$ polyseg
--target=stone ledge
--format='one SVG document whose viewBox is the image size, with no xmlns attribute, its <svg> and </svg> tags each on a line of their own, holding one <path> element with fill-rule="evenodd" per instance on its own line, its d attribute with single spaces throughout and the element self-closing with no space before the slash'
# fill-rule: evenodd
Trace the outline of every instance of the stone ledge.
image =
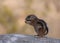
<svg viewBox="0 0 60 43">
<path fill-rule="evenodd" d="M 60 43 L 60 39 L 55 39 L 47 37 L 41 38 L 35 36 L 29 35 L 16 34 L 6 34 L 4 35 L 0 35 L 0 43 Z"/>
</svg>

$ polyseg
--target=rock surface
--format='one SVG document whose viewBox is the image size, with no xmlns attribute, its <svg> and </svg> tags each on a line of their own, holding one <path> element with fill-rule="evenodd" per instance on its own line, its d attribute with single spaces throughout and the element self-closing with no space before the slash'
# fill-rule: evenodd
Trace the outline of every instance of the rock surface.
<svg viewBox="0 0 60 43">
<path fill-rule="evenodd" d="M 16 34 L 8 34 L 4 35 L 0 35 L 0 43 L 60 43 L 60 39 L 55 39 L 46 37 L 42 38 L 36 37 L 37 36 L 28 35 Z"/>
</svg>

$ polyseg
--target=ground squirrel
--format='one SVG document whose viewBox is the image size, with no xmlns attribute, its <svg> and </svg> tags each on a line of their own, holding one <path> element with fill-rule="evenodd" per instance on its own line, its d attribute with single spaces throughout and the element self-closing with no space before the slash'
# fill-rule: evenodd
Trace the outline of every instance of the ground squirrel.
<svg viewBox="0 0 60 43">
<path fill-rule="evenodd" d="M 48 34 L 48 29 L 47 25 L 45 21 L 36 17 L 35 15 L 31 14 L 32 15 L 28 15 L 25 19 L 25 23 L 29 24 L 33 26 L 37 34 L 37 36 L 42 37 L 43 37 Z"/>
</svg>

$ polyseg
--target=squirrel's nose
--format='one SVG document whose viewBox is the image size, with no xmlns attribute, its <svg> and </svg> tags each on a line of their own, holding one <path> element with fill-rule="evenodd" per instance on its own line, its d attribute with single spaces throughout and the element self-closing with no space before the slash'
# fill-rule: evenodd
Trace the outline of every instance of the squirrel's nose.
<svg viewBox="0 0 60 43">
<path fill-rule="evenodd" d="M 25 23 L 27 23 L 26 20 Z"/>
</svg>

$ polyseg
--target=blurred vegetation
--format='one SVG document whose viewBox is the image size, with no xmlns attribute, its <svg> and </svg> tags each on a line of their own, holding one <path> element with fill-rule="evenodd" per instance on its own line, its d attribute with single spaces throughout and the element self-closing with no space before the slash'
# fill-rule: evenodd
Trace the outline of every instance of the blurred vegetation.
<svg viewBox="0 0 60 43">
<path fill-rule="evenodd" d="M 26 5 L 26 9 L 25 14 L 34 14 L 35 12 L 36 11 L 31 8 L 31 7 L 33 0 L 25 0 Z"/>
<path fill-rule="evenodd" d="M 3 6 L 0 10 L 0 23 L 4 25 L 6 27 L 8 35 L 10 33 L 15 33 L 17 28 L 16 23 L 16 19 L 13 15 L 12 11 L 6 6 Z"/>
<path fill-rule="evenodd" d="M 26 6 L 28 8 L 30 8 L 31 5 L 33 0 L 25 0 Z"/>
</svg>

